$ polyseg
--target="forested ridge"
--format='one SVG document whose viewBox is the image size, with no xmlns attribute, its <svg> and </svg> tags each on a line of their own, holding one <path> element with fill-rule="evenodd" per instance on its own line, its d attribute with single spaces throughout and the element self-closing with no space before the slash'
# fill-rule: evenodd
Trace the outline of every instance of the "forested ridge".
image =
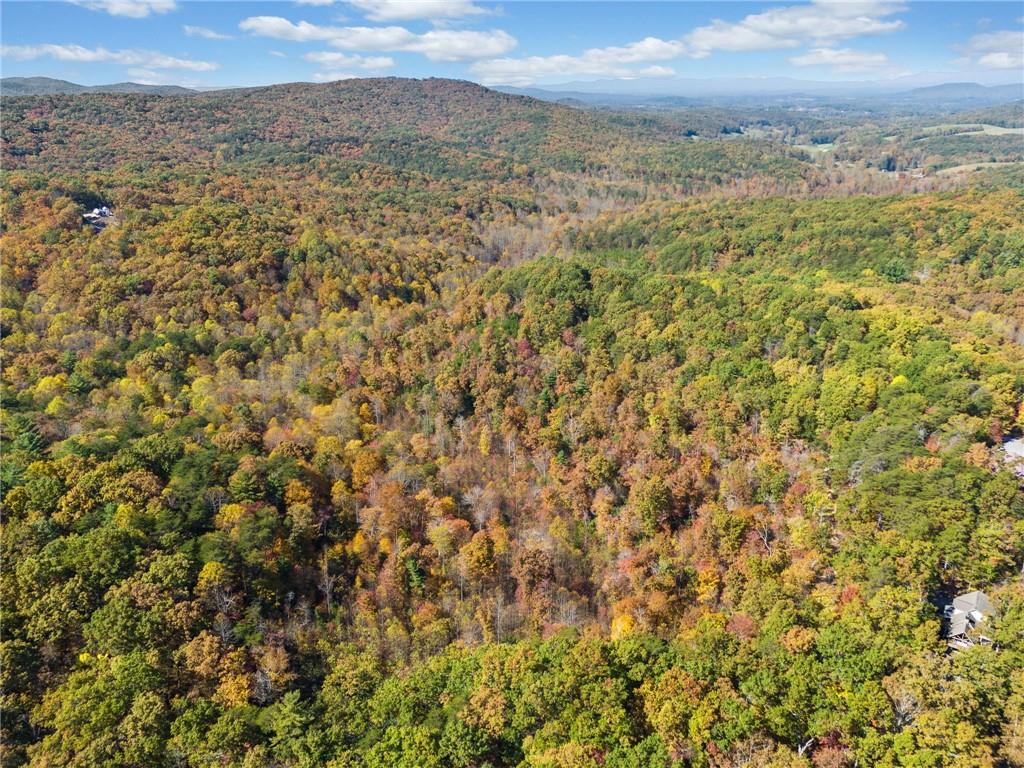
<svg viewBox="0 0 1024 768">
<path fill-rule="evenodd" d="M 1024 493 L 1000 446 L 1024 428 L 1024 199 L 1018 173 L 979 175 L 916 193 L 883 175 L 836 176 L 777 141 L 686 137 L 681 130 L 719 117 L 578 111 L 454 82 L 385 79 L 169 97 L 100 94 L 3 98 L 2 270 L 2 733 L 4 765 L 99 767 L 663 767 L 1024 766 Z M 997 610 L 983 628 L 991 642 L 950 653 L 942 633 L 942 608 L 956 593 L 983 589 Z M 114 207 L 106 227 L 87 226 L 82 215 L 101 204 Z"/>
<path fill-rule="evenodd" d="M 682 177 L 678 162 L 688 162 L 691 175 L 706 168 L 735 175 L 746 164 L 777 175 L 801 166 L 797 160 L 758 152 L 756 146 L 720 145 L 678 153 L 678 126 L 675 121 L 620 114 L 597 115 L 523 97 L 498 93 L 468 82 L 434 79 L 419 81 L 389 78 L 369 81 L 350 80 L 324 85 L 292 85 L 226 91 L 175 98 L 138 94 L 24 97 L 6 100 L 9 113 L 4 146 L 12 164 L 63 170 L 120 165 L 129 161 L 176 164 L 184 160 L 217 163 L 234 160 L 250 164 L 301 165 L 315 157 L 363 160 L 451 179 L 523 176 L 536 172 L 613 170 L 617 175 Z"/>
</svg>

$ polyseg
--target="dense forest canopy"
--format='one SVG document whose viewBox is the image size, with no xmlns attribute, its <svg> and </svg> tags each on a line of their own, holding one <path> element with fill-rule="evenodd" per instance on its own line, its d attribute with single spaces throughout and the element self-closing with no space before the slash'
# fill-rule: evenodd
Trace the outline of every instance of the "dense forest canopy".
<svg viewBox="0 0 1024 768">
<path fill-rule="evenodd" d="M 978 162 L 975 130 L 938 137 L 942 151 L 914 154 L 915 133 L 939 124 L 1021 126 L 1019 105 L 966 114 L 849 120 L 828 163 L 799 147 L 823 128 L 804 114 L 583 111 L 450 81 L 384 79 L 175 96 L 96 94 L 4 98 L 2 214 L 2 688 L 4 764 L 36 767 L 639 767 L 1024 766 L 1024 493 L 1001 445 L 1024 430 L 1024 187 L 1011 140 L 998 168 L 939 176 L 923 165 L 938 152 L 956 166 Z M 952 652 L 943 636 L 942 606 L 964 591 L 983 590 L 995 607 L 980 643 Z M 890 137 L 917 178 L 864 158 L 875 132 Z"/>
</svg>

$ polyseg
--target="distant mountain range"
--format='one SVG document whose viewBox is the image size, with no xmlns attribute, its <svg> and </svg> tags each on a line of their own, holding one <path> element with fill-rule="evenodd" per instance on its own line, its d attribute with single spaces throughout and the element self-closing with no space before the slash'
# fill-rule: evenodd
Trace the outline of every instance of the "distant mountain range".
<svg viewBox="0 0 1024 768">
<path fill-rule="evenodd" d="M 1015 88 L 1019 93 L 1024 87 L 1020 82 L 995 81 L 991 82 L 964 82 L 956 79 L 956 73 L 922 73 L 893 79 L 825 81 L 778 76 L 753 77 L 657 78 L 610 79 L 571 82 L 533 87 L 526 90 L 592 93 L 703 97 L 714 95 L 757 95 L 786 93 L 841 95 L 888 94 L 902 93 L 922 88 L 955 89 L 962 93 L 969 90 L 980 94 L 988 89 Z M 503 91 L 512 89 L 500 87 Z"/>
<path fill-rule="evenodd" d="M 577 106 L 674 108 L 692 106 L 752 106 L 756 105 L 789 106 L 802 102 L 810 106 L 824 103 L 862 107 L 904 108 L 910 111 L 925 109 L 965 109 L 980 108 L 1024 99 L 1024 85 L 986 85 L 970 82 L 953 82 L 914 87 L 905 81 L 902 88 L 895 88 L 893 82 L 833 82 L 805 81 L 788 78 L 718 78 L 703 80 L 690 79 L 631 81 L 627 86 L 620 81 L 579 82 L 547 87 L 496 87 L 499 91 Z"/>
<path fill-rule="evenodd" d="M 162 95 L 185 95 L 197 92 L 177 85 L 151 85 L 129 82 L 92 86 L 86 86 L 63 80 L 45 77 L 0 77 L 0 95 L 16 96 L 21 95 L 47 95 L 93 93 L 142 93 Z"/>
<path fill-rule="evenodd" d="M 936 109 L 964 110 L 998 105 L 1024 98 L 1024 84 L 1004 85 L 985 85 L 973 82 L 950 82 L 922 85 L 924 75 L 889 81 L 824 82 L 780 77 L 754 78 L 666 79 L 609 80 L 569 83 L 542 88 L 498 86 L 491 89 L 508 94 L 522 95 L 577 108 L 598 107 L 629 108 L 643 107 L 663 109 L 700 106 L 818 106 L 827 105 L 856 108 L 916 111 Z M 0 79 L 0 95 L 15 96 L 96 93 L 138 93 L 162 95 L 194 95 L 201 91 L 173 85 L 149 85 L 130 82 L 91 86 L 45 77 L 8 77 Z"/>
</svg>

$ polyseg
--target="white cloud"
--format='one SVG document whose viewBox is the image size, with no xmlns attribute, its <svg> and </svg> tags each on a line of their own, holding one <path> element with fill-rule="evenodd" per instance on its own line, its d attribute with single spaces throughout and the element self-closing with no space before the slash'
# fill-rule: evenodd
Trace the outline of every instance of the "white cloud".
<svg viewBox="0 0 1024 768">
<path fill-rule="evenodd" d="M 391 57 L 383 56 L 365 56 L 328 51 L 304 53 L 303 58 L 320 66 L 320 70 L 313 75 L 313 80 L 319 82 L 327 82 L 381 74 L 382 71 L 394 66 L 394 61 Z M 354 74 L 352 70 L 365 70 L 360 74 Z"/>
<path fill-rule="evenodd" d="M 166 13 L 177 9 L 176 0 L 69 0 L 75 4 L 96 11 L 104 12 L 116 16 L 121 16 L 133 18 L 143 18 L 148 16 L 152 13 Z"/>
<path fill-rule="evenodd" d="M 315 6 L 328 6 L 333 4 L 336 0 L 295 0 L 298 5 Z"/>
<path fill-rule="evenodd" d="M 848 2 L 844 0 L 818 0 L 806 5 L 778 7 L 760 13 L 750 14 L 737 22 L 727 22 L 716 18 L 710 25 L 698 27 L 683 38 L 695 58 L 703 58 L 715 51 L 744 51 L 795 48 L 810 42 L 822 43 L 866 35 L 891 32 L 902 28 L 904 22 L 885 18 L 905 9 L 900 3 L 884 1 Z"/>
<path fill-rule="evenodd" d="M 270 55 L 279 58 L 287 58 L 287 54 L 281 51 L 274 50 L 269 51 Z"/>
<path fill-rule="evenodd" d="M 789 61 L 797 67 L 827 67 L 837 72 L 845 73 L 891 71 L 893 67 L 886 54 L 882 53 L 857 51 L 849 48 L 840 49 L 830 48 L 814 48 L 803 54 L 791 57 Z"/>
<path fill-rule="evenodd" d="M 137 49 L 110 50 L 102 47 L 91 49 L 76 45 L 41 44 L 43 45 L 20 45 L 0 47 L 0 56 L 20 61 L 33 60 L 41 58 L 52 58 L 62 61 L 84 63 L 111 62 L 148 69 L 179 69 L 193 71 L 211 71 L 218 68 L 218 63 L 177 58 L 159 52 Z"/>
<path fill-rule="evenodd" d="M 487 10 L 476 5 L 470 0 L 349 0 L 349 4 L 355 7 L 369 20 L 379 22 L 419 19 L 450 19 L 487 13 Z"/>
<path fill-rule="evenodd" d="M 394 66 L 394 60 L 387 56 L 363 56 L 356 54 L 347 54 L 336 52 L 328 52 L 312 52 L 304 54 L 303 58 L 308 61 L 316 63 L 327 70 L 348 70 L 354 68 L 370 70 L 382 70 Z"/>
<path fill-rule="evenodd" d="M 1012 69 L 1019 68 L 1024 65 L 1024 58 L 1020 52 L 1000 51 L 995 51 L 980 57 L 977 62 L 978 66 L 985 69 Z"/>
<path fill-rule="evenodd" d="M 216 32 L 207 28 L 198 26 L 184 25 L 183 30 L 187 36 L 196 37 L 213 40 L 228 40 L 233 39 L 232 36 Z"/>
<path fill-rule="evenodd" d="M 130 68 L 126 71 L 130 81 L 144 85 L 176 85 L 187 88 L 201 87 L 205 84 L 195 78 L 183 77 L 176 73 L 162 72 L 144 68 Z"/>
<path fill-rule="evenodd" d="M 433 30 L 418 36 L 415 42 L 402 49 L 422 54 L 434 61 L 452 61 L 471 60 L 499 56 L 514 49 L 518 43 L 515 38 L 501 30 L 480 31 L 460 30 Z"/>
<path fill-rule="evenodd" d="M 322 83 L 329 82 L 333 82 L 352 79 L 359 79 L 368 77 L 368 75 L 348 72 L 334 71 L 329 72 L 318 72 L 313 75 L 313 81 Z"/>
<path fill-rule="evenodd" d="M 686 48 L 681 42 L 650 37 L 627 45 L 590 49 L 578 56 L 562 55 L 515 58 L 505 58 L 476 62 L 470 70 L 486 84 L 526 85 L 546 78 L 557 77 L 606 77 L 617 78 L 670 76 L 675 73 L 670 67 L 654 66 L 639 68 L 629 66 L 644 62 L 673 60 L 686 54 Z"/>
<path fill-rule="evenodd" d="M 966 45 L 960 47 L 966 58 L 965 63 L 972 64 L 983 69 L 1019 69 L 1024 67 L 1024 30 L 1004 30 L 979 34 L 970 38 Z"/>
<path fill-rule="evenodd" d="M 614 46 L 594 49 L 590 49 L 583 54 L 582 59 L 594 58 L 626 64 L 647 61 L 659 61 L 675 59 L 685 54 L 686 50 L 684 45 L 678 41 L 672 40 L 668 41 L 653 37 L 647 37 L 642 40 L 622 46 Z"/>
<path fill-rule="evenodd" d="M 318 26 L 305 21 L 294 23 L 281 17 L 258 16 L 244 19 L 239 25 L 240 29 L 256 35 L 295 42 L 324 42 L 339 49 L 355 51 L 383 51 L 420 53 L 433 61 L 461 61 L 499 56 L 512 50 L 518 44 L 515 38 L 501 30 L 480 31 L 462 30 L 432 30 L 419 35 L 399 26 L 375 27 L 340 27 Z"/>
<path fill-rule="evenodd" d="M 710 24 L 696 28 L 679 39 L 667 40 L 651 37 L 625 46 L 589 49 L 582 54 L 506 58 L 478 61 L 470 70 L 485 83 L 522 85 L 548 78 L 575 76 L 616 78 L 673 74 L 670 68 L 662 66 L 639 69 L 629 66 L 642 62 L 668 61 L 683 57 L 702 59 L 717 51 L 747 51 L 798 48 L 812 43 L 820 60 L 832 53 L 832 60 L 816 62 L 843 71 L 853 71 L 857 68 L 880 69 L 889 62 L 845 49 L 835 49 L 831 41 L 894 31 L 903 27 L 903 22 L 889 17 L 904 10 L 904 5 L 890 0 L 816 0 L 810 4 L 776 7 L 760 13 L 750 14 L 734 23 L 716 19 Z M 801 67 L 814 65 L 813 51 L 799 58 Z"/>
<path fill-rule="evenodd" d="M 245 18 L 238 24 L 241 30 L 260 36 L 297 42 L 326 41 L 331 39 L 335 28 L 320 27 L 305 21 L 301 21 L 296 24 L 282 17 L 266 16 L 258 16 Z"/>
</svg>

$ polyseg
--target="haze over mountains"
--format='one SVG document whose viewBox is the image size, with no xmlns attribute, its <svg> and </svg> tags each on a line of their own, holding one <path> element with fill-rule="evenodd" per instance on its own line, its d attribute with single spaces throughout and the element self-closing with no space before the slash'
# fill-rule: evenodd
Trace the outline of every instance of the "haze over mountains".
<svg viewBox="0 0 1024 768">
<path fill-rule="evenodd" d="M 868 102 L 889 107 L 969 109 L 993 105 L 1024 98 L 1024 83 L 987 85 L 974 82 L 934 82 L 934 76 L 914 76 L 889 80 L 833 81 L 804 80 L 784 77 L 763 77 L 609 80 L 571 82 L 543 87 L 494 86 L 497 91 L 581 106 L 660 107 L 761 103 L 775 106 L 810 101 Z M 0 80 L 0 94 L 8 96 L 95 93 L 146 93 L 162 95 L 186 95 L 205 91 L 174 85 L 158 85 L 128 82 L 89 86 L 46 77 L 9 77 Z"/>
<path fill-rule="evenodd" d="M 568 83 L 544 88 L 497 88 L 505 92 L 529 95 L 540 99 L 561 101 L 571 99 L 587 105 L 628 107 L 639 106 L 677 106 L 713 104 L 786 105 L 823 101 L 874 105 L 963 109 L 988 106 L 1024 98 L 1024 84 L 984 85 L 972 82 L 948 82 L 913 87 L 908 82 L 895 87 L 892 81 L 833 82 L 775 78 L 712 78 L 708 79 L 628 81 L 612 80 Z"/>
<path fill-rule="evenodd" d="M 979 82 L 977 78 L 968 81 L 954 73 L 936 73 L 911 75 L 897 78 L 881 79 L 819 80 L 779 76 L 755 76 L 688 78 L 647 78 L 582 80 L 542 86 L 541 90 L 552 91 L 572 90 L 595 93 L 618 93 L 701 96 L 727 94 L 745 94 L 811 93 L 834 95 L 901 93 L 924 88 L 957 86 L 980 91 L 990 88 L 993 92 L 1024 91 L 1024 83 L 1004 78 L 987 82 Z"/>
</svg>

